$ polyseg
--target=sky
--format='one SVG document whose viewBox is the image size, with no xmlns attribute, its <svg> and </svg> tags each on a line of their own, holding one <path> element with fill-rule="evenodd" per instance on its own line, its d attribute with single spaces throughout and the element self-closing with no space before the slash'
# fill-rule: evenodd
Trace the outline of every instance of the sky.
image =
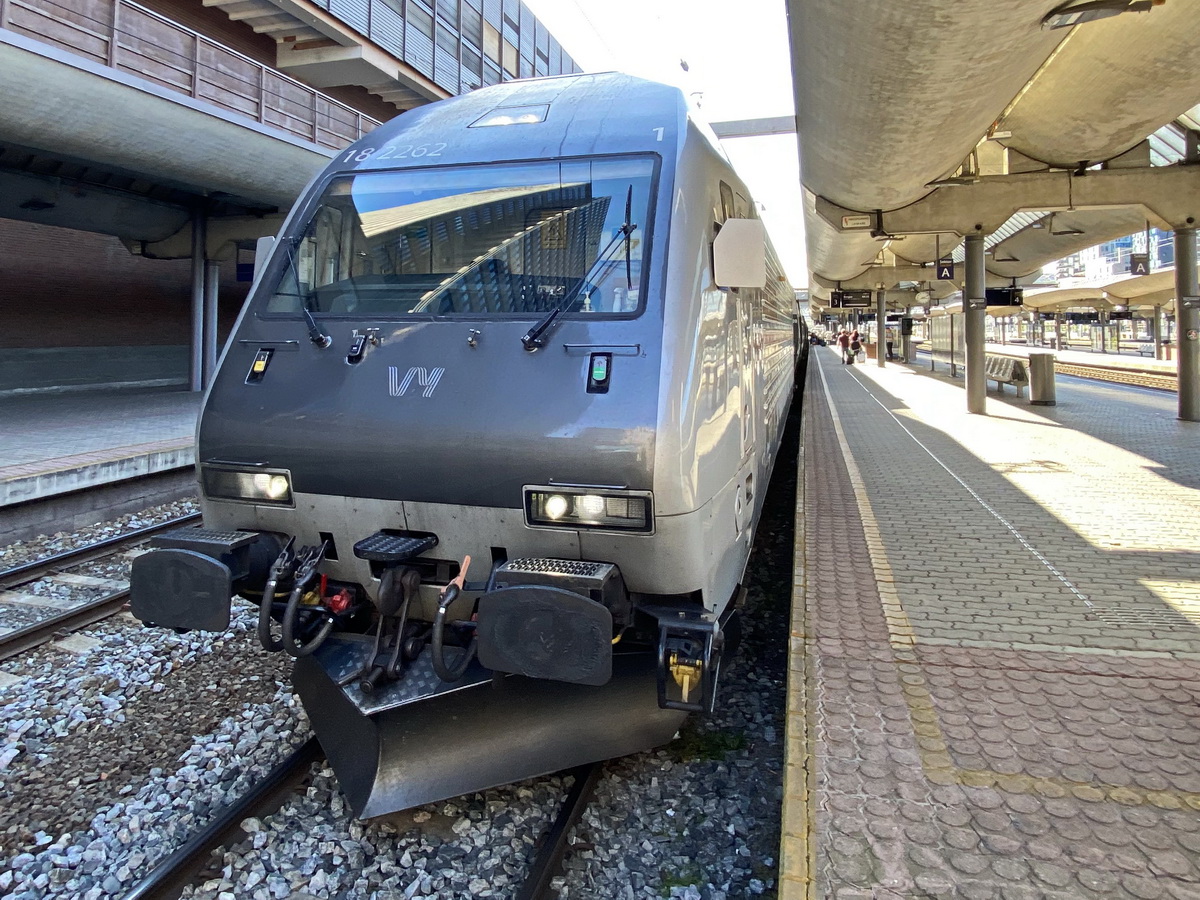
<svg viewBox="0 0 1200 900">
<path fill-rule="evenodd" d="M 641 0 L 524 0 L 585 72 L 616 70 L 678 86 L 698 105 L 702 116 L 712 122 L 793 115 L 794 109 L 784 0 Z M 808 286 L 803 230 L 803 212 L 795 134 L 722 140 L 730 160 L 760 205 L 761 215 L 793 287 Z"/>
</svg>

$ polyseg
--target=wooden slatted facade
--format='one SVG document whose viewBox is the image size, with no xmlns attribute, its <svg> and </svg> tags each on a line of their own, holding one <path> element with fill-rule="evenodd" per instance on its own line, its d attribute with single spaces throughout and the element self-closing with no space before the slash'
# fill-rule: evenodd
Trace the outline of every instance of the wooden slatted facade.
<svg viewBox="0 0 1200 900">
<path fill-rule="evenodd" d="M 345 146 L 379 124 L 379 120 L 283 74 L 277 70 L 130 0 L 69 0 L 69 6 L 54 0 L 0 0 L 0 27 L 119 70 L 335 150 Z"/>
</svg>

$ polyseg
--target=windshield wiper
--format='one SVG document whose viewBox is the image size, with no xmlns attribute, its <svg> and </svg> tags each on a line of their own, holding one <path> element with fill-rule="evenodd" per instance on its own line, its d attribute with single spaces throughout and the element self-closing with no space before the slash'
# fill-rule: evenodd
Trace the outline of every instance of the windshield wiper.
<svg viewBox="0 0 1200 900">
<path fill-rule="evenodd" d="M 332 337 L 321 328 L 313 316 L 309 308 L 309 300 L 300 295 L 300 280 L 296 259 L 298 247 L 304 237 L 289 239 L 287 249 L 288 263 L 290 271 L 296 285 L 296 299 L 301 302 L 301 310 L 305 319 L 309 336 L 312 343 L 319 348 L 324 349 L 332 345 Z"/>
<path fill-rule="evenodd" d="M 330 335 L 321 329 L 306 304 L 303 310 L 307 325 L 310 339 L 314 345 L 322 349 L 328 348 L 332 343 L 332 339 Z"/>
<path fill-rule="evenodd" d="M 631 268 L 631 236 L 637 225 L 629 221 L 631 213 L 632 185 L 627 196 L 625 223 L 621 226 L 578 284 L 551 308 L 544 317 L 532 326 L 521 338 L 521 343 L 526 350 L 531 352 L 545 345 L 544 335 L 554 324 L 562 312 L 570 306 L 587 285 L 592 287 L 591 280 L 596 271 L 613 264 L 608 255 L 619 241 L 624 240 L 627 281 L 628 289 L 632 289 Z"/>
</svg>

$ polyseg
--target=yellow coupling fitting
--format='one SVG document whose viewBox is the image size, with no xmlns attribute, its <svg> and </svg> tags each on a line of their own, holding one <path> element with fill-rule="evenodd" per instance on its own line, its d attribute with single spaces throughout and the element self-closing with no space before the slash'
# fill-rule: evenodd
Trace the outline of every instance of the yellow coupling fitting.
<svg viewBox="0 0 1200 900">
<path fill-rule="evenodd" d="M 700 662 L 693 660 L 681 659 L 677 653 L 671 653 L 669 660 L 669 668 L 673 679 L 681 688 L 683 702 L 688 703 L 691 691 L 700 682 L 702 673 L 702 666 Z"/>
</svg>

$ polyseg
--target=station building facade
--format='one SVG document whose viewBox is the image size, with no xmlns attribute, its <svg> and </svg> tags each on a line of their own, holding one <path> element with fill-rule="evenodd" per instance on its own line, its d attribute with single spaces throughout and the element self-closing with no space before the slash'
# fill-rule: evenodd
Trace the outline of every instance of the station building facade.
<svg viewBox="0 0 1200 900">
<path fill-rule="evenodd" d="M 194 355 L 197 261 L 186 235 L 198 207 L 206 211 L 209 236 L 239 217 L 263 217 L 263 234 L 272 233 L 289 200 L 335 151 L 403 110 L 480 87 L 518 78 L 578 72 L 578 65 L 520 0 L 0 0 L 0 79 L 11 95 L 20 96 L 20 69 L 46 94 L 0 111 L 0 296 L 5 327 L 0 330 L 0 396 L 112 386 L 187 388 Z M 253 241 L 235 233 L 228 242 L 206 248 L 207 289 L 217 300 L 217 340 L 224 338 L 248 291 Z M 229 189 L 215 154 L 163 163 L 181 145 L 201 144 L 204 131 L 221 151 L 257 158 L 271 189 Z M 161 107 L 162 132 L 170 132 L 183 105 L 196 137 L 160 134 L 155 119 Z M 107 108 L 117 86 L 138 99 L 134 106 Z M 217 134 L 236 136 L 225 145 Z"/>
</svg>

